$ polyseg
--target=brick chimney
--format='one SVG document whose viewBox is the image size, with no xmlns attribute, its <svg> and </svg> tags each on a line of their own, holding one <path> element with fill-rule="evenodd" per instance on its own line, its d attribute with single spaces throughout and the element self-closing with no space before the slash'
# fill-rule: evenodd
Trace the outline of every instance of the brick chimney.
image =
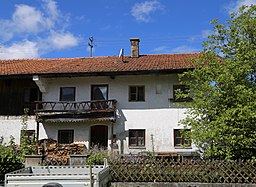
<svg viewBox="0 0 256 187">
<path fill-rule="evenodd" d="M 138 38 L 130 38 L 131 46 L 131 57 L 134 58 L 138 58 L 139 56 L 139 45 L 140 39 Z"/>
</svg>

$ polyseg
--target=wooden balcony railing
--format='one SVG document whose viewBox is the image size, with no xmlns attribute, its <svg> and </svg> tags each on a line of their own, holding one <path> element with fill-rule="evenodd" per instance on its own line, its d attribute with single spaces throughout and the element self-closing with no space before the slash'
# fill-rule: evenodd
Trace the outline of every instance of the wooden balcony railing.
<svg viewBox="0 0 256 187">
<path fill-rule="evenodd" d="M 115 110 L 117 101 L 115 100 L 96 100 L 94 101 L 87 101 L 75 102 L 63 101 L 57 102 L 41 101 L 37 101 L 35 102 L 36 106 L 35 113 L 40 113 L 44 112 L 48 113 L 61 112 L 75 112 L 73 113 L 80 112 L 110 112 Z"/>
</svg>

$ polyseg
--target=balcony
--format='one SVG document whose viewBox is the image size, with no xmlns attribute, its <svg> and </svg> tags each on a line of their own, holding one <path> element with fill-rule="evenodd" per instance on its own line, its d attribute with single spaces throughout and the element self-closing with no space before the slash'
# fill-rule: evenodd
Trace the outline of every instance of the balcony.
<svg viewBox="0 0 256 187">
<path fill-rule="evenodd" d="M 106 120 L 115 121 L 115 117 L 116 105 L 117 101 L 115 100 L 96 100 L 94 101 L 87 101 L 75 102 L 63 101 L 57 102 L 41 101 L 37 101 L 35 102 L 36 106 L 35 113 L 37 117 L 37 121 L 40 122 L 70 122 L 94 120 Z"/>
</svg>

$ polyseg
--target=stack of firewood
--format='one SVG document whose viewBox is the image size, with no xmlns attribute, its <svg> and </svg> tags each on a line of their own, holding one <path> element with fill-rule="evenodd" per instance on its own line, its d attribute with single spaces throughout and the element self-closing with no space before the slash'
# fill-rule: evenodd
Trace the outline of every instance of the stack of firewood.
<svg viewBox="0 0 256 187">
<path fill-rule="evenodd" d="M 57 141 L 52 139 L 43 139 L 45 140 L 40 140 L 38 144 L 38 153 L 45 156 L 45 160 L 46 164 L 51 165 L 64 165 L 68 164 L 69 156 L 72 155 L 82 155 L 86 153 L 86 146 L 83 144 L 74 143 L 70 144 L 61 145 L 57 144 Z"/>
</svg>

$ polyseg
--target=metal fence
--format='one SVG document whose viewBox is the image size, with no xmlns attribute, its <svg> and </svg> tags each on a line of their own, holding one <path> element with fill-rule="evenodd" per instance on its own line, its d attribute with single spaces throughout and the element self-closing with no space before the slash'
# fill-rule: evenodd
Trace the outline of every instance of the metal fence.
<svg viewBox="0 0 256 187">
<path fill-rule="evenodd" d="M 127 159 L 115 159 L 109 160 L 110 170 L 111 170 L 112 182 L 186 182 L 209 183 L 242 183 L 251 184 L 256 183 L 256 161 L 249 161 L 251 160 L 243 161 L 244 160 L 236 161 L 210 160 L 207 161 L 203 160 L 186 160 L 180 161 L 156 159 L 135 160 Z"/>
</svg>

